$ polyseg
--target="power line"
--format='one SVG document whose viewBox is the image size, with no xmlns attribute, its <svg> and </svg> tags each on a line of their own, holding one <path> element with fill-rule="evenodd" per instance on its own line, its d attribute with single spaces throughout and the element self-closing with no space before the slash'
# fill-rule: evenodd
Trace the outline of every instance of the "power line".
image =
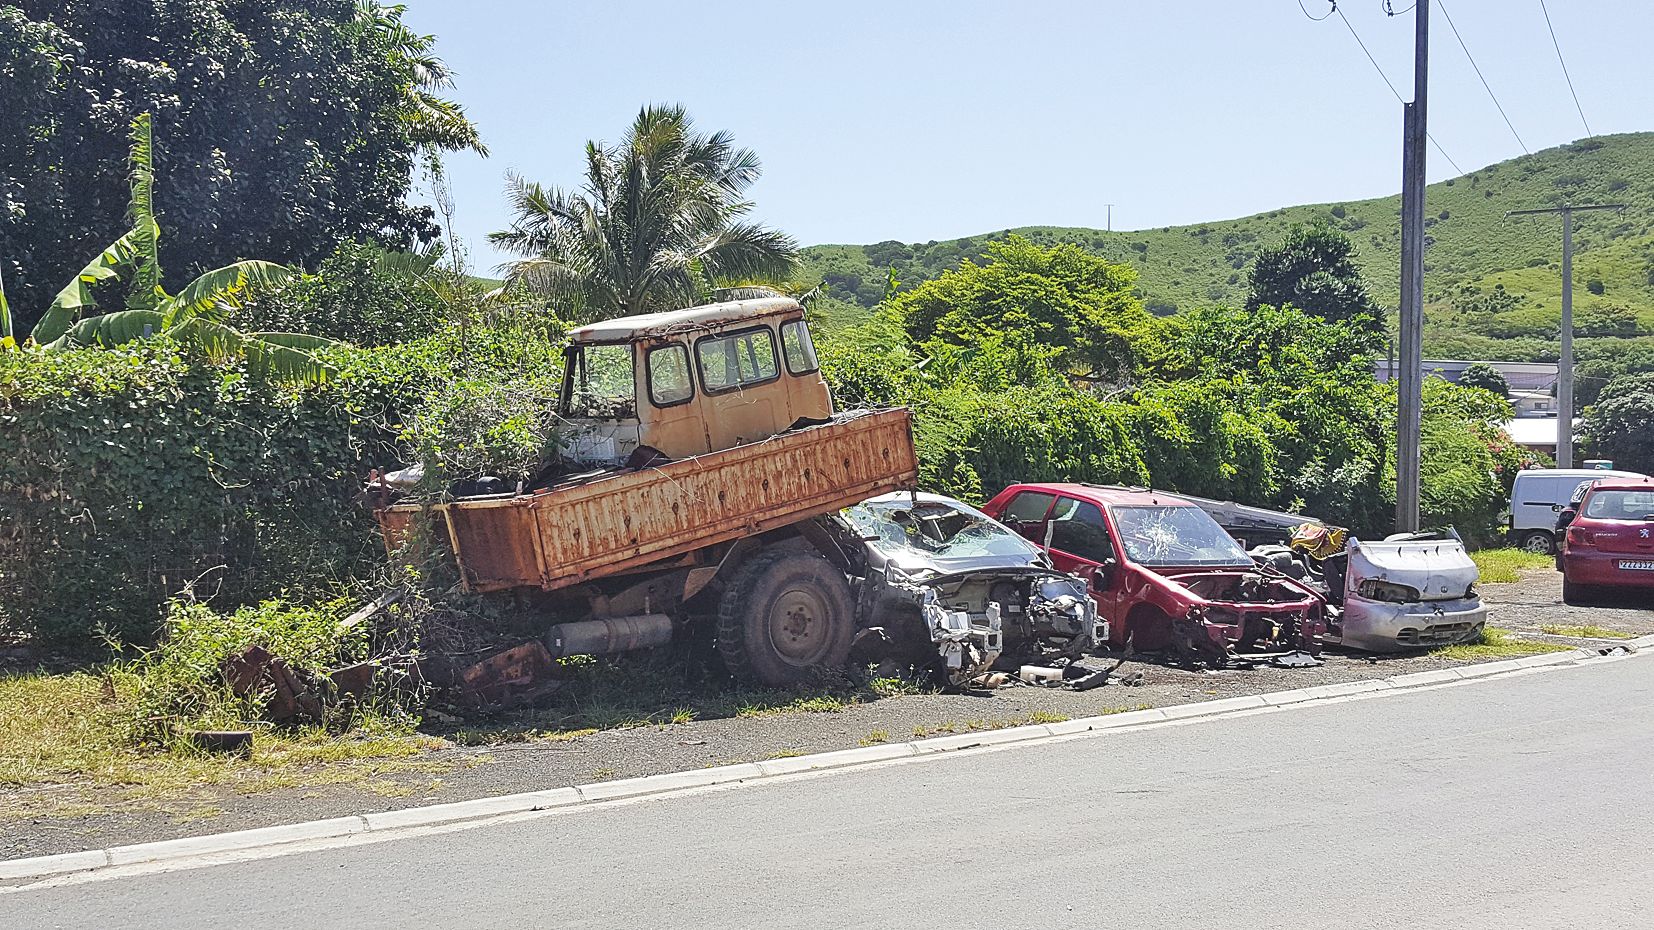
<svg viewBox="0 0 1654 930">
<path fill-rule="evenodd" d="M 1455 36 L 1481 82 L 1510 130 L 1526 154 L 1532 154 L 1523 141 L 1490 86 L 1456 27 L 1445 5 L 1438 0 L 1438 6 L 1441 10 Z"/>
<path fill-rule="evenodd" d="M 1297 0 L 1303 14 L 1313 22 L 1320 22 L 1330 17 L 1336 10 L 1336 0 L 1333 3 L 1333 8 L 1321 17 L 1317 18 L 1310 14 L 1303 4 L 1303 0 Z"/>
<path fill-rule="evenodd" d="M 1350 34 L 1354 37 L 1361 49 L 1397 100 L 1405 105 L 1406 102 L 1367 47 L 1342 11 L 1334 2 L 1333 10 L 1344 23 Z M 1429 140 L 1460 176 L 1466 173 L 1463 171 L 1434 137 L 1427 133 Z"/>
<path fill-rule="evenodd" d="M 1569 89 L 1575 103 L 1585 129 L 1588 138 L 1593 136 L 1573 85 L 1550 18 L 1544 0 L 1540 0 L 1540 5 L 1562 70 Z"/>
</svg>

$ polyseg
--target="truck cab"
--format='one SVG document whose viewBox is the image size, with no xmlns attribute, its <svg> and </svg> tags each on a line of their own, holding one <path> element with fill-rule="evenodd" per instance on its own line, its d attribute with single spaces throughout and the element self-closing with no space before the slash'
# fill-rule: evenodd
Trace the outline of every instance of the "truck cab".
<svg viewBox="0 0 1654 930">
<path fill-rule="evenodd" d="M 780 434 L 797 426 L 827 422 L 834 413 L 829 391 L 822 376 L 802 305 L 788 297 L 732 301 L 667 312 L 619 318 L 581 327 L 570 332 L 559 406 L 562 455 L 569 461 L 599 468 L 659 459 L 676 460 L 732 448 Z"/>
</svg>

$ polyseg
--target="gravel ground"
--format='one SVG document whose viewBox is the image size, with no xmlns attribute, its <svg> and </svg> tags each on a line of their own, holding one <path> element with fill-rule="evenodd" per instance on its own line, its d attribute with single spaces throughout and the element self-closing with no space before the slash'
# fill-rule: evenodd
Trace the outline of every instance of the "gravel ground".
<svg viewBox="0 0 1654 930">
<path fill-rule="evenodd" d="M 918 737 L 1115 712 L 1396 675 L 1466 663 L 1421 654 L 1379 658 L 1329 652 L 1324 665 L 1315 668 L 1188 671 L 1149 662 L 1128 662 L 1119 673 L 1143 672 L 1141 687 L 1111 685 L 1081 693 L 1013 686 L 982 694 L 913 694 L 852 704 L 833 712 L 793 712 L 754 717 L 729 717 L 607 731 L 560 741 L 540 739 L 480 748 L 455 747 L 429 752 L 419 772 L 385 776 L 363 784 L 286 789 L 245 796 L 229 788 L 201 789 L 179 799 L 148 801 L 139 809 L 112 790 L 101 795 L 71 786 L 0 791 L 0 810 L 25 795 L 61 795 L 89 814 L 5 821 L 0 860 L 263 826 L 822 751 Z M 1542 625 L 1595 626 L 1635 635 L 1654 632 L 1654 604 L 1577 609 L 1561 605 L 1559 575 L 1536 571 L 1514 584 L 1483 586 L 1491 623 L 1530 637 L 1571 646 L 1603 643 L 1542 633 Z"/>
</svg>

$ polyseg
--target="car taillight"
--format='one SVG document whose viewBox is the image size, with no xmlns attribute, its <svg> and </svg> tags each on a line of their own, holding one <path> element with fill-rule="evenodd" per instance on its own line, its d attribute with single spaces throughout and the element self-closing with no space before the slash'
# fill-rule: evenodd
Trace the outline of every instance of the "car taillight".
<svg viewBox="0 0 1654 930">
<path fill-rule="evenodd" d="M 1594 543 L 1593 535 L 1588 529 L 1576 526 L 1569 526 L 1566 535 L 1566 544 L 1570 547 L 1592 547 Z"/>
</svg>

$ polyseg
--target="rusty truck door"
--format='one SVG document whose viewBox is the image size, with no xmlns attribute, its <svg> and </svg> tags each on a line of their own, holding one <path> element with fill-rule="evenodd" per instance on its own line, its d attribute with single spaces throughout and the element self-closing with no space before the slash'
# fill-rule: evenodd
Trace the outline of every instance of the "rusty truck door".
<svg viewBox="0 0 1654 930">
<path fill-rule="evenodd" d="M 767 325 L 758 325 L 704 336 L 694 343 L 695 360 L 703 393 L 708 439 L 712 450 L 726 449 L 775 435 L 787 429 L 791 424 L 784 398 L 785 387 L 781 384 L 775 332 Z"/>
<path fill-rule="evenodd" d="M 644 442 L 671 459 L 681 459 L 713 451 L 706 425 L 709 413 L 705 408 L 706 396 L 695 389 L 688 345 L 675 341 L 658 341 L 644 344 L 640 369 L 639 412 L 644 424 Z"/>
</svg>

